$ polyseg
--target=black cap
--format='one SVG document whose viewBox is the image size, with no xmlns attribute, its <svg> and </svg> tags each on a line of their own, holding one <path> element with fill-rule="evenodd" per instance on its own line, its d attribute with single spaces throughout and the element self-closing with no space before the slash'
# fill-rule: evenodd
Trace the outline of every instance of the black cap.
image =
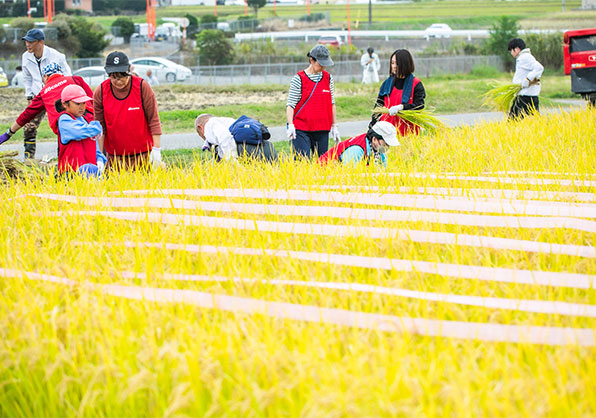
<svg viewBox="0 0 596 418">
<path fill-rule="evenodd" d="M 114 51 L 108 55 L 106 59 L 105 70 L 107 74 L 114 73 L 124 73 L 128 72 L 130 68 L 130 64 L 127 55 L 122 52 L 118 51 Z"/>
</svg>

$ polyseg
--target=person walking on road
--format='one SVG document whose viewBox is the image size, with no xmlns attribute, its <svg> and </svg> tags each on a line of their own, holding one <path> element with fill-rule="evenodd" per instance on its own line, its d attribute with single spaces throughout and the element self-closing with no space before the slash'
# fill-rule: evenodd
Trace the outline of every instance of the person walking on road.
<svg viewBox="0 0 596 418">
<path fill-rule="evenodd" d="M 30 101 L 39 94 L 43 87 L 42 76 L 42 69 L 49 64 L 54 63 L 58 64 L 62 70 L 62 73 L 67 76 L 71 76 L 71 70 L 67 63 L 64 55 L 56 50 L 45 45 L 45 37 L 43 32 L 38 29 L 30 29 L 22 39 L 25 41 L 27 51 L 22 54 L 23 82 L 27 100 Z M 36 141 L 37 131 L 45 112 L 40 112 L 35 118 L 25 125 L 24 130 L 24 136 L 25 158 L 34 158 L 36 149 Z"/>
<path fill-rule="evenodd" d="M 404 49 L 398 49 L 392 55 L 390 61 L 389 77 L 383 83 L 380 88 L 376 103 L 376 107 L 384 107 L 389 109 L 389 114 L 373 114 L 372 120 L 369 128 L 373 126 L 376 122 L 380 120 L 389 122 L 396 126 L 398 133 L 402 136 L 412 133 L 419 134 L 419 127 L 410 123 L 399 117 L 398 112 L 402 110 L 419 109 L 423 109 L 425 105 L 425 99 L 426 95 L 425 90 L 421 81 L 413 75 L 415 68 L 413 59 L 409 51 Z"/>
<path fill-rule="evenodd" d="M 368 166 L 371 159 L 378 161 L 384 166 L 388 165 L 386 154 L 389 147 L 394 147 L 400 144 L 397 138 L 397 132 L 395 126 L 388 122 L 384 121 L 379 121 L 370 128 L 368 132 L 341 142 L 321 156 L 319 160 L 322 164 L 326 164 L 332 161 L 337 161 L 343 164 L 356 164 L 364 160 Z"/>
<path fill-rule="evenodd" d="M 146 79 L 150 86 L 154 87 L 159 85 L 159 82 L 156 76 L 153 74 L 151 69 L 147 69 L 146 74 Z"/>
<path fill-rule="evenodd" d="M 336 109 L 334 95 L 334 79 L 324 68 L 334 65 L 328 50 L 324 45 L 315 45 L 307 55 L 309 62 L 309 67 L 297 73 L 291 80 L 286 110 L 287 124 L 287 136 L 290 141 L 296 155 L 302 157 L 319 156 L 327 152 L 329 143 L 329 134 L 338 143 L 340 139 L 339 131 L 336 122 Z"/>
<path fill-rule="evenodd" d="M 509 115 L 509 119 L 521 118 L 533 112 L 539 112 L 539 96 L 541 88 L 540 81 L 544 68 L 531 53 L 530 49 L 526 47 L 525 42 L 519 38 L 513 38 L 508 44 L 508 50 L 516 61 L 515 72 L 512 81 L 513 84 L 518 84 L 522 87 L 512 105 Z"/>
<path fill-rule="evenodd" d="M 18 65 L 15 70 L 15 74 L 12 79 L 10 87 L 13 88 L 24 88 L 24 80 L 23 75 L 22 66 Z"/>
<path fill-rule="evenodd" d="M 366 52 L 361 58 L 361 65 L 363 68 L 363 74 L 362 83 L 364 84 L 379 83 L 379 72 L 381 65 L 380 60 L 378 56 L 374 51 L 373 47 L 369 47 Z"/>
<path fill-rule="evenodd" d="M 134 170 L 150 163 L 155 166 L 161 165 L 161 153 L 160 142 L 162 133 L 156 98 L 152 89 L 144 79 L 130 74 L 130 64 L 127 55 L 122 52 L 116 51 L 109 54 L 106 59 L 105 69 L 109 77 L 97 87 L 93 95 L 94 114 L 96 119 L 102 124 L 104 135 L 102 144 L 100 140 L 100 149 L 105 152 L 108 159 L 108 169 L 125 170 L 129 169 Z"/>
<path fill-rule="evenodd" d="M 22 127 L 27 125 L 41 114 L 47 113 L 49 125 L 56 135 L 58 135 L 57 127 L 56 123 L 60 113 L 55 109 L 55 103 L 60 100 L 62 91 L 69 85 L 78 85 L 84 90 L 86 95 L 92 96 L 92 91 L 85 81 L 80 76 L 65 76 L 60 65 L 56 63 L 50 63 L 42 69 L 42 77 L 44 86 L 38 95 L 31 100 L 26 108 L 8 130 L 0 138 L 0 144 L 7 140 Z M 88 111 L 93 115 L 93 104 L 87 103 Z"/>
</svg>

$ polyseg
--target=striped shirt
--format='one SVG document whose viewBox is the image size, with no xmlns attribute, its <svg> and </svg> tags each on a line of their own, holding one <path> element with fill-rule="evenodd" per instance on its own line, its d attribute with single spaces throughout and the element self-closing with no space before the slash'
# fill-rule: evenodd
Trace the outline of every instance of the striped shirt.
<svg viewBox="0 0 596 418">
<path fill-rule="evenodd" d="M 295 108 L 298 103 L 301 99 L 302 89 L 300 76 L 297 73 L 291 80 L 288 98 L 286 106 L 290 107 Z M 312 81 L 316 83 L 322 79 L 323 73 L 322 72 L 314 74 L 310 74 L 306 73 L 307 77 Z M 330 87 L 332 102 L 332 104 L 335 104 L 334 95 L 334 80 L 332 75 L 330 73 Z"/>
</svg>

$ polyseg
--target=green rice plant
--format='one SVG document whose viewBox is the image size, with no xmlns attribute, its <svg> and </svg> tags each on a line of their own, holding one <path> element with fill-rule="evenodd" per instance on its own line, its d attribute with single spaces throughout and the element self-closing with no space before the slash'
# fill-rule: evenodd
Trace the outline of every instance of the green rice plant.
<svg viewBox="0 0 596 418">
<path fill-rule="evenodd" d="M 505 83 L 501 83 L 494 81 L 487 84 L 492 88 L 482 95 L 484 100 L 482 105 L 496 110 L 507 113 L 510 109 L 521 88 L 520 84 Z"/>
<path fill-rule="evenodd" d="M 432 133 L 437 131 L 437 130 L 445 128 L 445 125 L 441 119 L 435 115 L 433 110 L 425 108 L 426 109 L 413 110 L 402 110 L 397 113 L 399 117 L 412 124 L 420 127 L 420 128 Z M 376 106 L 371 113 L 376 114 L 389 114 L 389 109 L 385 107 L 380 107 Z"/>
</svg>

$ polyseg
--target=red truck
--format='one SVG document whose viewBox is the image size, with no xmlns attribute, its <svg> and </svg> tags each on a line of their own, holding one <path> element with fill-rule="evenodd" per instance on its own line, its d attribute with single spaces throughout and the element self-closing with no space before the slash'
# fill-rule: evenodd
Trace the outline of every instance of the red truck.
<svg viewBox="0 0 596 418">
<path fill-rule="evenodd" d="M 583 29 L 581 30 L 574 30 L 565 32 L 563 36 L 564 70 L 566 75 L 571 75 L 571 88 L 572 92 L 579 94 L 594 106 L 596 106 L 596 29 Z"/>
</svg>

